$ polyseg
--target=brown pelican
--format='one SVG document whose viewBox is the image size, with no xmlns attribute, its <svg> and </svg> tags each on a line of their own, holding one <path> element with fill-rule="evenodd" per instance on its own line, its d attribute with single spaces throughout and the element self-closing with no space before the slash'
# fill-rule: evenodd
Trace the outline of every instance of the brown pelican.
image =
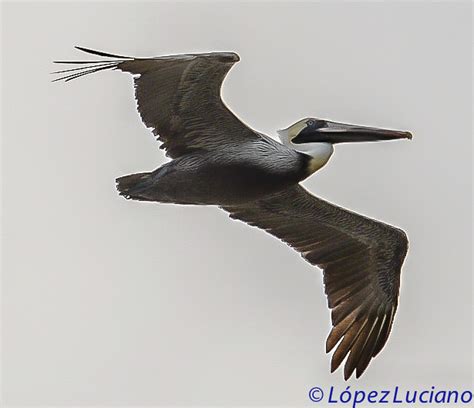
<svg viewBox="0 0 474 408">
<path fill-rule="evenodd" d="M 382 141 L 396 139 L 412 139 L 409 132 L 350 125 L 316 118 L 303 119 L 278 133 L 281 143 L 246 126 L 229 110 L 220 97 L 221 85 L 228 71 L 240 58 L 234 52 L 219 52 L 143 58 L 122 56 L 76 47 L 82 51 L 110 59 L 89 61 L 55 61 L 80 66 L 55 72 L 63 75 L 56 79 L 67 81 L 103 70 L 116 69 L 133 74 L 138 111 L 145 125 L 150 128 L 172 160 L 155 170 L 121 177 L 116 180 L 119 193 L 129 199 L 164 203 L 216 205 L 228 212 L 231 217 L 262 229 L 283 241 L 300 253 L 307 261 L 323 270 L 325 290 L 331 311 L 332 327 L 326 342 L 327 353 L 337 346 L 331 361 L 331 373 L 346 359 L 343 378 L 348 379 L 355 370 L 357 379 L 384 346 L 391 330 L 398 302 L 401 268 L 408 249 L 407 236 L 402 230 L 343 209 L 316 197 L 298 184 L 327 163 L 337 143 Z"/>
</svg>

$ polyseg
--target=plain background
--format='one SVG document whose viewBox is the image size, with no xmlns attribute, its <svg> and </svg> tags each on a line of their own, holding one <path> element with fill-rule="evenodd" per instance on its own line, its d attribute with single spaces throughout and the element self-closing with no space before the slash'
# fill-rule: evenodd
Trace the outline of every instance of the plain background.
<svg viewBox="0 0 474 408">
<path fill-rule="evenodd" d="M 403 269 L 400 304 L 390 341 L 360 381 L 350 380 L 351 389 L 383 389 L 397 385 L 409 389 L 466 389 L 472 385 L 472 306 L 471 39 L 471 4 L 425 3 L 88 3 L 4 3 L 2 21 L 2 185 L 3 189 L 2 342 L 3 402 L 9 405 L 211 405 L 311 405 L 306 394 L 311 386 L 346 388 L 340 370 L 331 375 L 324 345 L 330 327 L 321 274 L 279 241 L 258 230 L 228 219 L 219 209 L 148 204 L 123 200 L 116 193 L 114 179 L 125 174 L 154 169 L 167 160 L 135 111 L 131 77 L 117 72 L 102 73 L 66 84 L 51 82 L 52 60 L 89 58 L 71 47 L 79 45 L 127 55 L 146 56 L 175 53 L 219 50 L 239 52 L 241 59 L 225 81 L 224 99 L 253 128 L 271 134 L 303 117 L 313 116 L 352 123 L 411 130 L 413 141 L 338 146 L 330 164 L 303 184 L 316 194 L 342 206 L 404 228 L 410 239 L 410 250 Z"/>
</svg>

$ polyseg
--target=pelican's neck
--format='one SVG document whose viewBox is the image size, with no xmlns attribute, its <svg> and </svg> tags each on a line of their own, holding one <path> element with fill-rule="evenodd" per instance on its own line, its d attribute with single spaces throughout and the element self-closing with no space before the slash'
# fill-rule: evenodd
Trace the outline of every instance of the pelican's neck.
<svg viewBox="0 0 474 408">
<path fill-rule="evenodd" d="M 303 153 L 311 157 L 307 167 L 308 174 L 312 174 L 324 166 L 329 160 L 334 151 L 333 145 L 329 143 L 324 143 L 305 143 L 300 145 L 298 144 L 291 144 L 293 149 L 301 153 Z"/>
<path fill-rule="evenodd" d="M 289 130 L 293 130 L 291 128 L 278 131 L 278 135 L 282 143 L 283 144 L 291 149 L 311 157 L 308 163 L 307 168 L 308 175 L 313 173 L 323 167 L 328 161 L 334 151 L 334 146 L 330 143 L 320 142 L 296 144 L 291 142 L 292 137 L 291 136 Z"/>
</svg>

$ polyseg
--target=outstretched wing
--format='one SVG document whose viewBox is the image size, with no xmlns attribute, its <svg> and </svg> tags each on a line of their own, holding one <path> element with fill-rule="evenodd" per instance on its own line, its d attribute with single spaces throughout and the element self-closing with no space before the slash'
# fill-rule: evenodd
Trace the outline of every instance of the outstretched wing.
<svg viewBox="0 0 474 408">
<path fill-rule="evenodd" d="M 54 72 L 54 74 L 65 74 L 55 80 L 69 81 L 101 70 L 118 69 L 134 75 L 135 91 L 138 111 L 143 121 L 163 143 L 161 147 L 166 149 L 168 156 L 175 158 L 196 150 L 214 150 L 226 146 L 240 144 L 261 138 L 258 134 L 244 124 L 227 108 L 220 96 L 221 86 L 226 74 L 239 58 L 237 54 L 230 52 L 221 52 L 198 54 L 188 54 L 150 58 L 136 58 L 110 54 L 79 47 L 75 48 L 91 54 L 114 59 L 94 61 L 54 61 L 58 63 L 81 65 L 78 67 Z"/>
<path fill-rule="evenodd" d="M 372 358 L 379 353 L 387 341 L 392 325 L 398 302 L 401 268 L 408 249 L 408 241 L 405 233 L 400 229 L 375 221 L 333 205 L 312 195 L 300 186 L 296 186 L 270 197 L 244 205 L 223 208 L 233 217 L 264 230 L 285 242 L 299 252 L 310 263 L 323 269 L 325 289 L 332 318 L 332 329 L 327 339 L 326 350 L 328 352 L 338 345 L 332 357 L 331 371 L 335 371 L 347 355 L 343 376 L 347 380 L 355 370 L 357 378 L 364 372 Z"/>
</svg>

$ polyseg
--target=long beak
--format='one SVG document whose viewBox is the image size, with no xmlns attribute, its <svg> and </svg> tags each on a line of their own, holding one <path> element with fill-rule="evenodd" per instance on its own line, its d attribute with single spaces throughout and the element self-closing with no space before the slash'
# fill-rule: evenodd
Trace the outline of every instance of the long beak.
<svg viewBox="0 0 474 408">
<path fill-rule="evenodd" d="M 339 143 L 368 142 L 383 141 L 401 139 L 412 139 L 412 135 L 410 132 L 369 127 L 327 121 L 326 126 L 307 133 L 305 138 L 305 142 L 316 141 L 318 142 Z"/>
</svg>

